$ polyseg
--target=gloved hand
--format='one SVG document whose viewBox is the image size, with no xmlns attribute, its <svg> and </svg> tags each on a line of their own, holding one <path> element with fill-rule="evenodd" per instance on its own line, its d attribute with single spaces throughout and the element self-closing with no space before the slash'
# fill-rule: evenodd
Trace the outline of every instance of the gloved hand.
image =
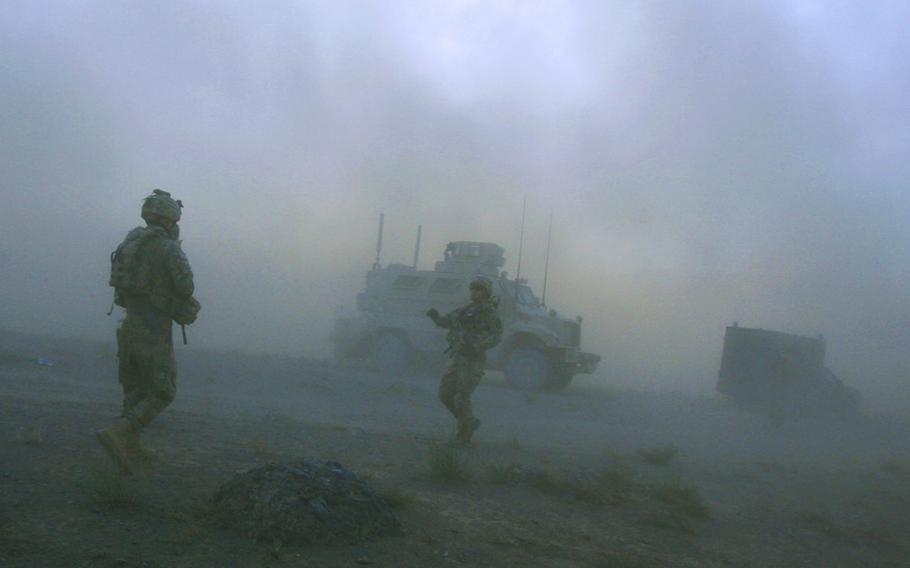
<svg viewBox="0 0 910 568">
<path fill-rule="evenodd" d="M 426 313 L 427 316 L 432 319 L 439 317 L 439 311 L 434 308 L 430 308 Z"/>
</svg>

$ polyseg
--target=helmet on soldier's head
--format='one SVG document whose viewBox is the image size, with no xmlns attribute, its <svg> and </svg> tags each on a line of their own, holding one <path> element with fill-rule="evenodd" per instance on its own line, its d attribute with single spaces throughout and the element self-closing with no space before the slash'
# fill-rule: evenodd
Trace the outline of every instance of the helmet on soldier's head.
<svg viewBox="0 0 910 568">
<path fill-rule="evenodd" d="M 141 213 L 142 218 L 146 220 L 152 215 L 162 217 L 175 223 L 179 221 L 181 217 L 181 210 L 183 206 L 181 200 L 174 200 L 169 192 L 164 191 L 160 189 L 155 189 L 152 194 L 145 198 L 142 208 Z"/>
<path fill-rule="evenodd" d="M 484 291 L 488 297 L 492 297 L 492 282 L 488 278 L 481 276 L 477 276 L 471 281 L 470 286 L 471 289 L 479 289 Z"/>
</svg>

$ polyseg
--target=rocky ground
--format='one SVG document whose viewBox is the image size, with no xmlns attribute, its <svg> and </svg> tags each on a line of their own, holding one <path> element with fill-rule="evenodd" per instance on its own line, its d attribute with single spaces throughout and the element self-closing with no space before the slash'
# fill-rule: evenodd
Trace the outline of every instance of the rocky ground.
<svg viewBox="0 0 910 568">
<path fill-rule="evenodd" d="M 386 378 L 366 370 L 298 359 L 209 353 L 181 347 L 178 401 L 146 432 L 146 445 L 159 449 L 160 458 L 129 479 L 118 475 L 94 439 L 94 430 L 108 424 L 118 411 L 119 395 L 112 345 L 0 332 L 0 566 L 560 566 L 645 567 L 907 566 L 910 552 L 910 428 L 906 417 L 868 414 L 851 421 L 772 423 L 765 417 L 743 413 L 721 400 L 602 389 L 594 380 L 580 381 L 563 393 L 525 394 L 509 390 L 494 373 L 476 392 L 476 413 L 484 420 L 473 447 L 457 451 L 445 445 L 452 427 L 436 398 L 433 377 Z M 404 533 L 351 544 L 294 545 L 256 542 L 239 535 L 213 505 L 215 493 L 236 474 L 272 462 L 293 462 L 303 459 L 338 461 L 368 483 L 396 513 Z"/>
</svg>

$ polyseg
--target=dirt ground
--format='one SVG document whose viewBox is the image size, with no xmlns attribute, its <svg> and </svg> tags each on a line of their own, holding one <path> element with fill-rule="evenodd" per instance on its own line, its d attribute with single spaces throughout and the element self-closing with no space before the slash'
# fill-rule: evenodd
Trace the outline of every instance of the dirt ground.
<svg viewBox="0 0 910 568">
<path fill-rule="evenodd" d="M 718 398 L 655 394 L 598 387 L 594 379 L 580 380 L 565 392 L 529 394 L 512 391 L 493 373 L 475 393 L 475 409 L 482 422 L 473 447 L 456 451 L 445 445 L 453 426 L 435 397 L 436 377 L 384 377 L 368 370 L 299 359 L 179 350 L 178 400 L 145 433 L 145 444 L 159 450 L 160 458 L 129 479 L 119 476 L 96 442 L 94 432 L 118 415 L 119 393 L 112 345 L 2 332 L 0 336 L 0 566 L 406 566 L 797 567 L 910 566 L 910 426 L 906 417 L 873 415 L 832 423 L 801 421 L 773 424 L 765 417 L 744 413 Z M 236 534 L 212 511 L 211 496 L 233 474 L 265 463 L 303 458 L 337 460 L 363 477 L 394 507 L 406 530 L 405 535 L 349 546 L 287 546 L 252 542 Z M 707 394 L 714 378 L 705 377 Z"/>
</svg>

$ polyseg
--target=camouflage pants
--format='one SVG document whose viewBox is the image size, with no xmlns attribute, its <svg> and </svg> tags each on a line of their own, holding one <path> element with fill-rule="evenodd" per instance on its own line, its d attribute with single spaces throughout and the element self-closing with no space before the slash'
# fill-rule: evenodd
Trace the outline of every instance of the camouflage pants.
<svg viewBox="0 0 910 568">
<path fill-rule="evenodd" d="M 443 376 L 439 388 L 438 395 L 440 400 L 459 422 L 460 425 L 474 418 L 471 400 L 471 395 L 479 384 L 484 374 L 484 367 L 485 361 L 481 358 L 467 358 L 460 355 L 453 358 L 450 368 Z"/>
<path fill-rule="evenodd" d="M 156 337 L 142 329 L 125 323 L 117 332 L 119 371 L 119 380 L 123 389 L 123 400 L 122 417 L 130 421 L 136 431 L 141 431 L 172 402 L 176 394 L 176 363 L 170 334 L 164 337 Z"/>
</svg>

